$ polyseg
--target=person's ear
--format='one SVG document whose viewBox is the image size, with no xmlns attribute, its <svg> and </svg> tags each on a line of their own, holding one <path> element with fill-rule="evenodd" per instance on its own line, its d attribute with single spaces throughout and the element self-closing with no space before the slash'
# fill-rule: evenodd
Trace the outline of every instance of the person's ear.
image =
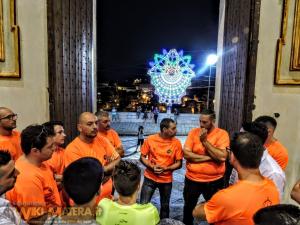
<svg viewBox="0 0 300 225">
<path fill-rule="evenodd" d="M 32 149 L 31 147 L 30 153 L 35 154 L 42 152 L 38 149 L 34 147 Z"/>
<path fill-rule="evenodd" d="M 237 161 L 233 153 L 231 153 L 233 152 L 229 153 L 229 161 L 231 165 L 234 165 L 236 162 Z"/>
<path fill-rule="evenodd" d="M 77 124 L 77 130 L 80 132 L 82 132 L 82 125 L 81 124 Z"/>
</svg>

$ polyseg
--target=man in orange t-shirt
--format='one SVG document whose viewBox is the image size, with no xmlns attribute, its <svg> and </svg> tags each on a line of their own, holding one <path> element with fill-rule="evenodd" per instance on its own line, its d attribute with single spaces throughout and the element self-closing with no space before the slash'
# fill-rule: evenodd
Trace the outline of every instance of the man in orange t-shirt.
<svg viewBox="0 0 300 225">
<path fill-rule="evenodd" d="M 149 136 L 145 141 L 141 149 L 141 156 L 140 160 L 146 167 L 144 174 L 144 181 L 142 186 L 140 202 L 142 204 L 149 203 L 156 188 L 159 188 L 161 207 L 160 214 L 160 218 L 169 218 L 169 205 L 172 187 L 172 172 L 177 169 L 181 168 L 183 155 L 182 148 L 180 141 L 175 137 L 176 133 L 176 124 L 171 118 L 166 118 L 161 121 L 160 126 L 160 133 Z"/>
<path fill-rule="evenodd" d="M 98 134 L 108 139 L 115 149 L 119 154 L 122 158 L 124 155 L 124 148 L 123 148 L 121 140 L 118 134 L 115 130 L 110 127 L 110 122 L 109 113 L 105 111 L 98 111 L 96 114 L 96 115 L 98 119 Z"/>
<path fill-rule="evenodd" d="M 47 127 L 39 125 L 31 125 L 24 129 L 21 134 L 21 144 L 24 154 L 16 161 L 15 166 L 20 173 L 12 190 L 6 193 L 6 198 L 15 206 L 16 206 L 23 218 L 25 220 L 29 223 L 43 223 L 49 214 L 59 214 L 61 209 L 61 200 L 51 169 L 45 162 L 50 159 L 55 149 L 55 145 L 53 139 L 54 134 Z"/>
<path fill-rule="evenodd" d="M 273 117 L 267 116 L 261 116 L 257 118 L 256 117 L 255 122 L 262 123 L 267 127 L 268 131 L 268 137 L 264 145 L 267 149 L 269 153 L 275 160 L 283 170 L 285 170 L 288 163 L 288 152 L 286 148 L 274 137 L 274 133 L 277 126 L 277 122 L 276 121 Z"/>
<path fill-rule="evenodd" d="M 112 187 L 112 183 L 111 176 L 115 165 L 119 163 L 120 159 L 119 155 L 114 148 L 107 139 L 97 134 L 98 133 L 97 126 L 98 119 L 95 115 L 89 112 L 85 112 L 80 115 L 79 120 L 77 126 L 79 132 L 80 132 L 79 136 L 74 139 L 66 148 L 64 156 L 65 158 L 65 168 L 71 163 L 76 160 L 83 157 L 92 157 L 98 159 L 104 167 L 104 171 L 105 177 L 101 189 L 101 195 L 98 197 L 97 202 L 106 197 L 111 198 Z"/>
<path fill-rule="evenodd" d="M 63 123 L 60 121 L 50 121 L 45 123 L 42 125 L 49 127 L 49 129 L 53 129 L 55 136 L 53 137 L 56 148 L 51 158 L 46 162 L 50 167 L 55 175 L 58 181 L 61 181 L 62 176 L 64 169 L 64 149 L 62 146 L 64 145 L 66 136 L 64 129 Z"/>
<path fill-rule="evenodd" d="M 67 196 L 64 193 L 62 189 L 62 175 L 64 171 L 64 150 L 63 146 L 65 142 L 66 135 L 64 131 L 63 123 L 60 121 L 50 121 L 43 124 L 43 125 L 54 131 L 55 136 L 53 138 L 56 148 L 50 159 L 45 162 L 50 166 L 50 167 L 54 175 L 54 177 L 56 181 L 58 189 L 60 193 L 61 199 L 64 206 L 69 201 Z"/>
<path fill-rule="evenodd" d="M 216 225 L 254 225 L 252 218 L 255 213 L 260 209 L 267 206 L 279 204 L 279 192 L 272 181 L 262 176 L 259 170 L 260 163 L 264 150 L 263 144 L 260 138 L 252 133 L 242 132 L 243 133 L 236 134 L 231 142 L 229 152 L 229 160 L 233 167 L 238 171 L 239 181 L 235 184 L 225 189 L 219 191 L 206 203 L 197 205 L 193 211 L 193 216 L 202 219 L 207 220 L 208 223 L 212 223 Z"/>
<path fill-rule="evenodd" d="M 225 170 L 225 161 L 227 157 L 226 147 L 229 147 L 229 135 L 225 130 L 215 127 L 214 123 L 215 119 L 215 113 L 211 110 L 203 110 L 200 116 L 200 128 L 195 128 L 190 131 L 184 145 L 184 156 L 187 161 L 186 164 L 186 170 L 184 192 L 184 209 L 183 222 L 186 224 L 193 224 L 192 210 L 196 205 L 199 197 L 201 193 L 207 202 L 212 196 L 216 192 L 224 187 L 224 181 L 223 177 Z"/>
<path fill-rule="evenodd" d="M 14 161 L 16 161 L 23 153 L 20 144 L 20 132 L 14 130 L 16 127 L 17 114 L 16 114 L 11 110 L 5 107 L 0 107 L 0 149 L 3 149 L 8 151 L 11 155 Z"/>
</svg>

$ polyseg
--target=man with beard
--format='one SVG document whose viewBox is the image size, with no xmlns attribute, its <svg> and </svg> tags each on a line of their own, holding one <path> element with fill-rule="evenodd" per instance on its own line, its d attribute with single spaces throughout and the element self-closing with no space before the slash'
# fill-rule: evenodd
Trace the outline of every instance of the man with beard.
<svg viewBox="0 0 300 225">
<path fill-rule="evenodd" d="M 79 117 L 77 128 L 80 134 L 67 146 L 64 154 L 65 160 L 65 168 L 74 161 L 83 157 L 92 157 L 98 159 L 104 167 L 104 173 L 105 177 L 103 183 L 102 181 L 101 194 L 97 199 L 97 202 L 104 198 L 104 197 L 111 198 L 112 186 L 112 181 L 110 177 L 116 164 L 118 164 L 120 160 L 120 157 L 108 140 L 102 137 L 102 138 L 97 135 L 98 132 L 97 127 L 98 120 L 96 116 L 89 112 L 83 112 Z"/>
<path fill-rule="evenodd" d="M 273 117 L 267 116 L 261 116 L 257 118 L 256 118 L 254 122 L 260 123 L 264 124 L 267 128 L 268 132 L 268 136 L 264 145 L 267 149 L 268 152 L 274 159 L 279 165 L 282 168 L 283 172 L 286 168 L 288 163 L 288 151 L 277 138 L 274 137 L 274 133 L 277 126 L 277 122 Z"/>
<path fill-rule="evenodd" d="M 161 121 L 160 126 L 160 133 L 149 136 L 145 141 L 141 149 L 141 156 L 140 160 L 146 167 L 144 174 L 144 181 L 142 187 L 140 200 L 142 204 L 149 203 L 157 187 L 159 189 L 161 206 L 160 215 L 161 219 L 169 217 L 169 205 L 172 187 L 172 172 L 177 169 L 181 168 L 183 155 L 182 148 L 180 141 L 175 137 L 177 131 L 176 128 L 176 124 L 171 118 L 166 118 Z"/>
<path fill-rule="evenodd" d="M 98 111 L 96 114 L 96 115 L 98 119 L 98 134 L 108 139 L 115 149 L 119 154 L 122 158 L 124 155 L 124 151 L 121 140 L 118 134 L 115 130 L 110 127 L 110 122 L 109 113 L 105 111 Z"/>
<path fill-rule="evenodd" d="M 16 127 L 17 114 L 16 114 L 11 110 L 5 107 L 0 107 L 0 149 L 7 149 L 15 162 L 23 153 L 20 144 L 20 132 L 14 130 Z"/>
<path fill-rule="evenodd" d="M 195 128 L 190 131 L 184 145 L 184 157 L 187 161 L 186 166 L 185 182 L 183 196 L 184 194 L 184 209 L 183 222 L 186 224 L 193 224 L 193 219 L 192 212 L 197 203 L 199 196 L 202 194 L 205 200 L 207 201 L 220 189 L 224 188 L 224 181 L 223 177 L 225 170 L 225 161 L 227 157 L 226 147 L 229 147 L 229 135 L 225 130 L 215 127 L 214 123 L 215 121 L 215 113 L 211 110 L 203 110 L 200 116 L 200 128 Z"/>
</svg>

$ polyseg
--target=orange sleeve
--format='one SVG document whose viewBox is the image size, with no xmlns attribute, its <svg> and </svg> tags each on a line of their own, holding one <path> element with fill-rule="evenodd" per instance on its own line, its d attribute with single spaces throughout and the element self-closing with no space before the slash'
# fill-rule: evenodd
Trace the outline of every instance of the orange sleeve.
<svg viewBox="0 0 300 225">
<path fill-rule="evenodd" d="M 183 153 L 182 146 L 179 140 L 177 143 L 175 157 L 176 160 L 182 160 L 183 158 Z"/>
<path fill-rule="evenodd" d="M 18 159 L 22 154 L 23 156 L 23 151 L 21 147 L 21 133 L 17 131 L 14 132 L 15 135 L 13 137 L 13 141 L 15 146 L 16 152 L 17 157 L 15 158 Z"/>
<path fill-rule="evenodd" d="M 149 142 L 148 137 L 144 142 L 141 148 L 141 154 L 145 156 L 148 155 L 148 154 L 150 150 Z"/>
<path fill-rule="evenodd" d="M 118 159 L 116 158 L 120 157 L 118 153 L 113 146 L 109 141 L 108 139 L 104 138 L 102 138 L 102 142 L 104 146 L 103 146 L 105 149 L 108 156 L 113 160 Z"/>
<path fill-rule="evenodd" d="M 214 222 L 225 220 L 226 217 L 227 219 L 227 214 L 229 209 L 227 209 L 226 205 L 226 201 L 223 197 L 222 191 L 217 193 L 209 200 L 209 201 L 204 204 L 204 209 L 206 217 L 208 223 L 216 223 Z"/>
<path fill-rule="evenodd" d="M 189 133 L 184 145 L 184 147 L 188 148 L 189 149 L 193 149 L 194 141 L 193 143 L 193 138 L 195 134 L 193 133 L 195 133 L 194 130 L 191 130 Z"/>
<path fill-rule="evenodd" d="M 64 150 L 60 148 L 53 153 L 51 158 L 45 162 L 47 163 L 54 174 L 63 174 L 64 168 Z"/>
<path fill-rule="evenodd" d="M 6 141 L 0 141 L 0 150 L 8 151 L 10 154 L 13 160 L 16 161 L 19 156 L 17 153 L 16 149 L 13 144 L 10 141 L 6 140 L 8 141 L 4 140 Z"/>
<path fill-rule="evenodd" d="M 70 145 L 68 145 L 65 151 L 64 156 L 64 168 L 65 168 L 70 164 L 76 160 L 82 157 L 79 153 L 81 152 L 75 148 L 77 147 Z"/>
<path fill-rule="evenodd" d="M 24 219 L 25 220 L 27 221 L 33 218 L 35 218 L 47 213 L 46 204 L 43 193 L 45 193 L 44 192 L 41 181 L 37 178 L 32 179 L 32 176 L 30 180 L 23 180 L 22 182 L 22 186 L 18 185 L 20 186 L 15 187 L 12 191 L 8 192 L 6 196 L 8 200 L 14 204 L 18 208 L 20 213 Z"/>
<path fill-rule="evenodd" d="M 122 146 L 122 143 L 120 138 L 118 134 L 116 134 L 118 133 L 114 131 L 114 136 L 113 134 L 114 141 L 116 148 L 118 148 Z"/>
<path fill-rule="evenodd" d="M 223 149 L 225 150 L 227 146 L 228 147 L 230 144 L 230 139 L 228 133 L 225 131 L 223 131 L 220 136 L 218 140 L 217 141 L 215 146 L 218 148 Z"/>
</svg>

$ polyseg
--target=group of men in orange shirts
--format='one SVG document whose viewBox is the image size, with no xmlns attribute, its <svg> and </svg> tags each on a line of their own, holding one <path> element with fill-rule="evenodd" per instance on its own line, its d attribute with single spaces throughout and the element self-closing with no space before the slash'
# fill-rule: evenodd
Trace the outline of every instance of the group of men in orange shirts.
<svg viewBox="0 0 300 225">
<path fill-rule="evenodd" d="M 156 188 L 160 190 L 161 206 L 161 218 L 169 217 L 169 205 L 172 186 L 172 172 L 182 166 L 182 158 L 186 158 L 186 170 L 184 190 L 184 214 L 183 223 L 188 224 L 193 224 L 193 217 L 205 218 L 210 222 L 227 221 L 226 225 L 230 220 L 239 222 L 239 217 L 248 216 L 261 206 L 279 203 L 278 192 L 273 188 L 274 184 L 263 178 L 257 169 L 260 159 L 260 154 L 255 155 L 259 158 L 246 158 L 253 155 L 250 151 L 255 143 L 257 151 L 263 149 L 262 145 L 255 135 L 247 134 L 240 134 L 231 144 L 228 133 L 224 130 L 214 126 L 215 114 L 210 110 L 204 110 L 200 117 L 200 127 L 190 131 L 182 149 L 180 142 L 176 137 L 176 123 L 171 119 L 163 119 L 160 124 L 160 133 L 149 136 L 141 148 L 141 161 L 146 167 L 141 193 L 141 203 L 149 202 Z M 64 150 L 60 147 L 64 144 L 65 134 L 63 128 L 63 124 L 59 122 L 49 122 L 42 125 L 31 125 L 24 129 L 20 141 L 20 133 L 15 132 L 17 115 L 7 108 L 0 107 L 0 149 L 8 150 L 15 161 L 15 166 L 19 173 L 15 186 L 12 190 L 6 193 L 6 197 L 17 207 L 26 221 L 44 219 L 48 212 L 59 214 L 60 207 L 66 204 L 73 204 L 65 199 L 60 191 L 61 176 L 64 168 L 77 159 L 84 157 L 92 157 L 98 159 L 104 167 L 105 178 L 101 188 L 101 195 L 97 198 L 111 197 L 112 191 L 112 181 L 110 176 L 114 168 L 125 153 L 117 133 L 110 126 L 109 114 L 105 112 L 100 112 L 95 115 L 89 112 L 82 113 L 78 120 L 77 128 L 80 134 Z M 245 192 L 254 191 L 261 185 L 264 189 L 257 201 L 264 201 L 262 204 L 257 203 L 248 208 L 247 214 L 237 213 L 232 217 L 232 213 L 225 213 L 224 208 L 219 205 L 233 202 L 237 195 L 233 191 L 227 190 L 222 193 L 218 191 L 224 187 L 224 180 L 225 162 L 228 158 L 239 174 L 240 183 L 236 185 L 236 189 Z M 258 122 L 265 123 L 270 136 L 264 145 L 273 157 L 285 169 L 287 162 L 287 150 L 272 136 L 277 125 L 268 116 Z M 198 198 L 202 194 L 207 202 L 206 205 L 197 205 Z M 228 209 L 233 213 L 238 204 L 228 205 Z M 250 164 L 243 162 L 245 157 Z M 244 155 L 238 155 L 245 149 Z M 265 202 L 266 195 L 270 201 Z M 232 151 L 225 150 L 230 146 Z M 247 224 L 252 224 L 249 220 Z"/>
</svg>

